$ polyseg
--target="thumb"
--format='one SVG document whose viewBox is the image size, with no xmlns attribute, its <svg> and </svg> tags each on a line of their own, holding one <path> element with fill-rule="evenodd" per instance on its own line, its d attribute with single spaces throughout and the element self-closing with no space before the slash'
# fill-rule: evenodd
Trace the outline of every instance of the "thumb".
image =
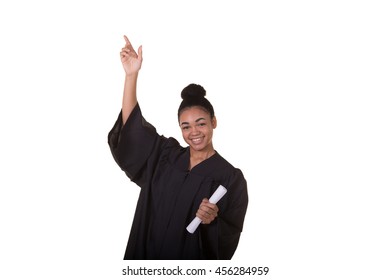
<svg viewBox="0 0 390 280">
<path fill-rule="evenodd" d="M 143 59 L 142 54 L 142 46 L 143 45 L 139 46 L 138 51 L 138 57 L 141 61 Z"/>
</svg>

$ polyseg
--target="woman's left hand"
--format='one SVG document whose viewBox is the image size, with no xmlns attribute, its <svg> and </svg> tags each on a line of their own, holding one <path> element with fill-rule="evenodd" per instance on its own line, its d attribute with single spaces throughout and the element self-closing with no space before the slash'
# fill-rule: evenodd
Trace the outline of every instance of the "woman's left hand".
<svg viewBox="0 0 390 280">
<path fill-rule="evenodd" d="M 202 201 L 196 214 L 197 217 L 201 219 L 203 224 L 209 224 L 217 217 L 219 209 L 217 205 L 215 204 L 210 203 L 208 199 L 206 198 L 205 197 Z"/>
</svg>

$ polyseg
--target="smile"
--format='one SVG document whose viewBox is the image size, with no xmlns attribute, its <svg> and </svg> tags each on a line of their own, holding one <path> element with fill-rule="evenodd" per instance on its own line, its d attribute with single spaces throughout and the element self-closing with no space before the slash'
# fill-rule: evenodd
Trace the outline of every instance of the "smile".
<svg viewBox="0 0 390 280">
<path fill-rule="evenodd" d="M 194 144 L 198 144 L 204 139 L 201 137 L 197 138 L 190 139 Z"/>
</svg>

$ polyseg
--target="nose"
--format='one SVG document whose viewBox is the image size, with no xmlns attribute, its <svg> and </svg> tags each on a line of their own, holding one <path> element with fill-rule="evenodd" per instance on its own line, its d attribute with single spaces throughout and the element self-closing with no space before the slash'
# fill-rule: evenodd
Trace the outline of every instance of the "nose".
<svg viewBox="0 0 390 280">
<path fill-rule="evenodd" d="M 195 135 L 199 134 L 198 128 L 199 127 L 196 126 L 192 127 L 191 131 L 191 135 Z"/>
</svg>

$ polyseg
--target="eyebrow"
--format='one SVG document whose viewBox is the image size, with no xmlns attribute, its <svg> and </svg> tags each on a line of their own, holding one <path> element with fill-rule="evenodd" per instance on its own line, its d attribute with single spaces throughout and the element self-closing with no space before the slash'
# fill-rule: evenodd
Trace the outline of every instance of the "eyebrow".
<svg viewBox="0 0 390 280">
<path fill-rule="evenodd" d="M 198 118 L 195 122 L 198 122 L 202 120 L 207 120 L 205 118 L 201 117 L 202 118 Z M 190 123 L 188 122 L 183 122 L 182 121 L 181 126 L 183 125 L 187 125 Z"/>
</svg>

